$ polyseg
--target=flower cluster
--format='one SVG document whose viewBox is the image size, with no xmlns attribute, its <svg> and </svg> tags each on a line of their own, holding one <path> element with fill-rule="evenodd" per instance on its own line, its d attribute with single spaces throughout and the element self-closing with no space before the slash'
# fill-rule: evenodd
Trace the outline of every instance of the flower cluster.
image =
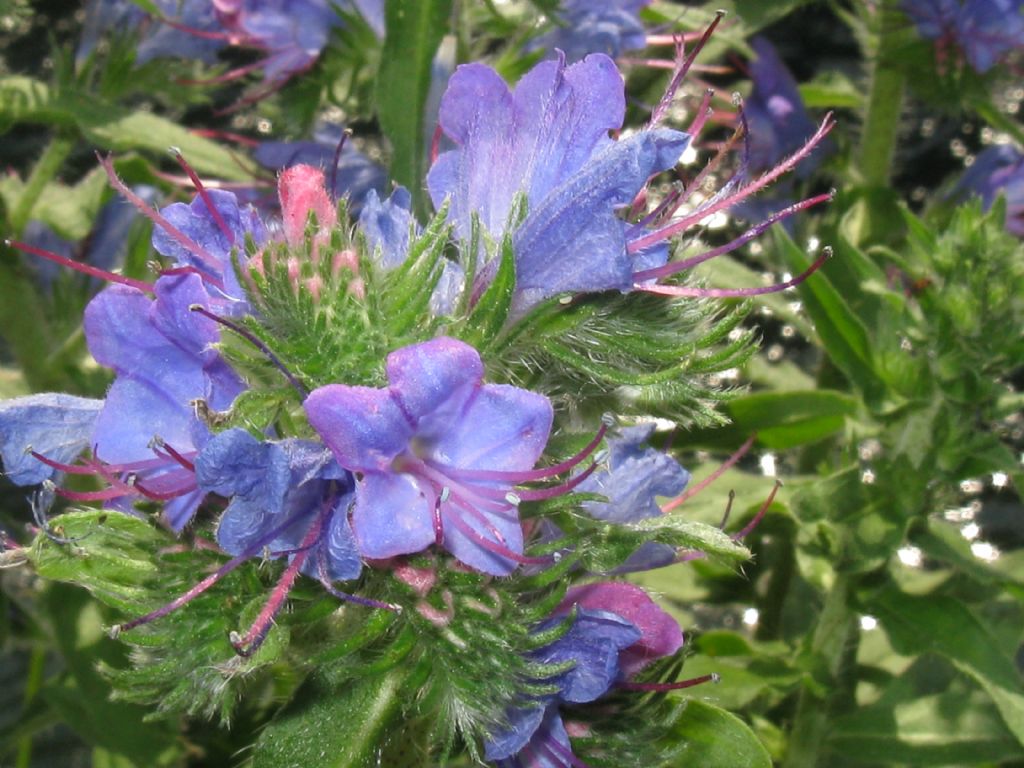
<svg viewBox="0 0 1024 768">
<path fill-rule="evenodd" d="M 662 126 L 664 109 L 643 129 L 620 136 L 626 107 L 622 78 L 611 57 L 597 52 L 570 64 L 562 53 L 531 68 L 513 89 L 490 67 L 472 63 L 456 69 L 441 102 L 439 124 L 451 147 L 434 160 L 426 181 L 437 214 L 422 226 L 413 215 L 409 192 L 398 188 L 387 201 L 370 191 L 353 230 L 322 169 L 290 162 L 278 180 L 281 220 L 270 223 L 227 191 L 199 187 L 195 199 L 152 210 L 103 162 L 112 184 L 154 223 L 153 247 L 165 260 L 152 283 L 116 274 L 85 310 L 85 334 L 91 355 L 114 376 L 102 401 L 51 393 L 13 400 L 0 406 L 0 450 L 9 479 L 24 486 L 44 482 L 66 498 L 136 515 L 155 508 L 171 532 L 215 530 L 216 546 L 231 558 L 183 595 L 115 627 L 126 639 L 198 598 L 229 573 L 262 558 L 286 561 L 249 628 L 229 637 L 238 655 L 255 658 L 301 575 L 317 580 L 331 597 L 394 614 L 424 637 L 426 660 L 457 652 L 469 659 L 449 678 L 432 678 L 464 739 L 483 744 L 487 759 L 506 766 L 579 765 L 568 735 L 588 732 L 582 706 L 619 689 L 667 691 L 690 684 L 636 682 L 651 662 L 676 655 L 684 640 L 678 624 L 637 587 L 588 577 L 661 567 L 703 551 L 734 562 L 747 554 L 736 539 L 711 526 L 682 525 L 675 511 L 690 476 L 667 452 L 651 447 L 653 423 L 623 426 L 583 415 L 582 429 L 567 416 L 563 392 L 545 387 L 532 362 L 563 347 L 560 327 L 583 336 L 597 306 L 614 321 L 626 301 L 645 302 L 689 335 L 678 298 L 749 295 L 786 289 L 821 266 L 779 285 L 747 290 L 707 289 L 684 281 L 688 268 L 741 246 L 778 221 L 829 196 L 793 204 L 730 242 L 675 261 L 669 244 L 712 214 L 743 202 L 799 163 L 828 132 L 830 122 L 786 144 L 779 160 L 751 180 L 744 168 L 718 195 L 691 201 L 691 189 L 679 190 L 645 211 L 653 177 L 672 170 L 705 123 L 700 113 L 687 132 Z M 307 65 L 327 35 L 327 7 L 305 2 L 285 35 L 276 4 L 217 2 L 217 19 L 231 34 L 267 49 L 266 78 L 281 78 Z M 562 355 L 613 397 L 626 376 L 642 384 L 648 375 L 584 356 Z M 490 704 L 461 700 L 471 670 L 484 676 L 507 673 Z M 507 635 L 497 649 L 462 632 L 482 612 Z M 673 360 L 692 337 L 663 335 L 642 359 Z M 24 243 L 18 246 L 81 270 L 84 266 Z M 92 485 L 59 484 L 69 474 L 92 479 Z M 680 378 L 672 361 L 654 377 Z M 559 573 L 581 583 L 566 592 Z M 680 58 L 676 83 L 693 60 Z M 564 9 L 569 22 L 583 4 Z"/>
</svg>

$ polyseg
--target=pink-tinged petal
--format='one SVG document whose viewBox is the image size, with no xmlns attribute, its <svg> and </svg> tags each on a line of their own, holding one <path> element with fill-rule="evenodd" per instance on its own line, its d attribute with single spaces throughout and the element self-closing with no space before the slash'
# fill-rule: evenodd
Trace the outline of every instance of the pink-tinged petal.
<svg viewBox="0 0 1024 768">
<path fill-rule="evenodd" d="M 352 527 L 361 553 L 365 558 L 382 559 L 422 551 L 435 541 L 432 500 L 428 499 L 414 479 L 407 475 L 370 473 L 357 482 L 356 500 L 352 517 Z"/>
<path fill-rule="evenodd" d="M 574 604 L 586 609 L 607 611 L 616 614 L 636 626 L 642 633 L 641 639 L 623 651 L 619 660 L 621 669 L 626 677 L 631 677 L 653 660 L 673 654 L 682 647 L 684 640 L 683 633 L 676 620 L 659 607 L 640 587 L 622 582 L 588 584 L 570 589 L 556 612 L 567 612 Z"/>
<path fill-rule="evenodd" d="M 433 457 L 441 463 L 461 469 L 471 469 L 511 471 L 532 469 L 543 451 L 551 430 L 553 411 L 549 400 L 544 396 L 509 385 L 486 385 L 481 387 L 459 418 L 449 423 L 449 428 L 433 446 Z"/>
<path fill-rule="evenodd" d="M 333 229 L 337 223 L 336 207 L 326 192 L 324 175 L 322 171 L 307 165 L 297 165 L 283 171 L 279 177 L 278 189 L 283 218 L 283 223 L 286 241 L 292 246 L 296 246 L 303 242 L 310 211 L 314 212 L 320 229 L 327 230 Z"/>
<path fill-rule="evenodd" d="M 429 439 L 437 432 L 447 430 L 452 422 L 458 419 L 458 413 L 474 388 L 480 385 L 484 371 L 479 355 L 472 347 L 456 339 L 442 337 L 423 343 L 405 347 L 388 354 L 386 367 L 392 393 L 398 401 L 413 424 L 419 436 Z"/>
<path fill-rule="evenodd" d="M 521 556 L 523 549 L 523 532 L 514 507 L 504 514 L 492 514 L 480 513 L 480 517 L 448 501 L 442 507 L 442 518 L 445 548 L 461 562 L 481 572 L 497 576 L 509 575 L 519 564 L 501 553 L 506 550 Z"/>
<path fill-rule="evenodd" d="M 413 434 L 412 427 L 393 398 L 389 390 L 339 385 L 329 385 L 317 389 L 309 395 L 304 404 L 310 423 L 333 453 L 341 466 L 351 471 L 387 471 L 395 457 L 405 450 Z"/>
</svg>

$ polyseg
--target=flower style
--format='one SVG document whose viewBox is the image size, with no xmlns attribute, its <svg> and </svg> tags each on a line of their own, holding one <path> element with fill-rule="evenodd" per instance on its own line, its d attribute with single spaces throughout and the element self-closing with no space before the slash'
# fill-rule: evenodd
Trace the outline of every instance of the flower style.
<svg viewBox="0 0 1024 768">
<path fill-rule="evenodd" d="M 544 664 L 575 663 L 571 669 L 543 682 L 557 687 L 557 691 L 541 697 L 531 704 L 507 711 L 508 728 L 493 735 L 486 744 L 486 757 L 502 768 L 569 768 L 579 764 L 572 753 L 567 731 L 559 713 L 561 703 L 577 704 L 595 701 L 609 691 L 612 686 L 634 676 L 652 661 L 675 653 L 683 645 L 683 634 L 675 620 L 657 606 L 641 588 L 623 583 L 597 583 L 571 589 L 552 617 L 536 628 L 537 634 L 557 626 L 575 607 L 576 615 L 569 630 L 549 644 L 531 653 L 531 660 Z"/>
<path fill-rule="evenodd" d="M 460 561 L 487 574 L 506 575 L 523 561 L 523 534 L 513 493 L 514 484 L 547 476 L 543 470 L 532 470 L 546 445 L 554 413 L 546 397 L 508 385 L 483 384 L 483 365 L 476 350 L 462 342 L 444 337 L 393 351 L 385 362 L 389 386 L 381 389 L 331 384 L 313 391 L 304 404 L 310 423 L 343 467 L 357 475 L 352 524 L 359 549 L 367 558 L 380 559 L 417 552 L 435 543 L 446 548 Z"/>
<path fill-rule="evenodd" d="M 981 73 L 987 72 L 1005 55 L 1024 46 L 1024 1 L 1016 0 L 903 0 L 901 7 L 913 21 L 922 37 L 935 41 L 940 50 L 952 43 L 958 45 L 972 68 Z"/>
<path fill-rule="evenodd" d="M 954 193 L 959 195 L 976 194 L 981 197 L 987 210 L 1001 193 L 1007 199 L 1006 230 L 1019 237 L 1024 237 L 1024 155 L 1011 145 L 999 145 L 985 150 L 976 157 L 974 162 L 957 184 Z"/>
<path fill-rule="evenodd" d="M 541 62 L 523 77 L 511 93 L 497 72 L 481 64 L 461 65 L 456 71 L 441 102 L 440 126 L 458 148 L 439 156 L 428 174 L 428 188 L 436 207 L 450 197 L 450 212 L 460 236 L 468 239 L 474 213 L 494 239 L 504 235 L 516 196 L 526 194 L 528 214 L 513 236 L 517 273 L 517 302 L 521 309 L 563 291 L 631 290 L 639 262 L 644 268 L 665 263 L 668 251 L 663 246 L 635 257 L 627 248 L 627 224 L 615 214 L 617 209 L 630 203 L 651 176 L 674 166 L 689 142 L 689 135 L 669 129 L 650 129 L 616 142 L 607 133 L 621 129 L 625 112 L 624 83 L 611 58 L 597 53 L 567 67 L 563 60 Z"/>
<path fill-rule="evenodd" d="M 638 16 L 641 9 L 649 4 L 651 0 L 564 0 L 556 11 L 555 28 L 531 42 L 527 49 L 561 50 L 569 62 L 577 62 L 592 53 L 603 53 L 616 58 L 623 52 L 643 48 L 646 40 L 645 30 Z"/>
</svg>

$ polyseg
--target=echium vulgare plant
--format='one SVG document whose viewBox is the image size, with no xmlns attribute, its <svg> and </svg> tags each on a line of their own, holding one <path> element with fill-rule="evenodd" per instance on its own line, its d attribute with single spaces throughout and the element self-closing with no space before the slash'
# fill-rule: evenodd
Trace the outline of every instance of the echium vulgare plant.
<svg viewBox="0 0 1024 768">
<path fill-rule="evenodd" d="M 46 578 L 83 585 L 112 610 L 110 633 L 132 647 L 131 667 L 107 669 L 121 699 L 231 721 L 256 696 L 270 696 L 279 709 L 254 746 L 255 765 L 421 765 L 460 756 L 501 766 L 675 765 L 686 746 L 687 699 L 677 691 L 712 678 L 682 679 L 684 636 L 676 621 L 639 588 L 616 580 L 619 574 L 706 557 L 736 565 L 748 557 L 742 535 L 688 520 L 680 506 L 690 476 L 669 454 L 652 446 L 655 416 L 703 426 L 720 418 L 712 407 L 729 393 L 716 389 L 710 374 L 735 366 L 753 349 L 749 333 L 735 333 L 744 309 L 716 299 L 782 290 L 808 277 L 822 263 L 777 286 L 738 290 L 704 288 L 686 280 L 688 269 L 751 240 L 772 224 L 829 196 L 797 202 L 729 242 L 695 254 L 694 226 L 760 191 L 806 157 L 831 127 L 827 120 L 805 146 L 756 178 L 743 165 L 719 192 L 704 194 L 704 174 L 655 202 L 651 180 L 674 167 L 706 122 L 706 99 L 686 132 L 664 126 L 674 91 L 694 58 L 680 51 L 671 87 L 646 126 L 617 137 L 625 117 L 624 83 L 612 59 L 597 53 L 570 65 L 560 56 L 537 64 L 512 88 L 482 63 L 458 67 L 440 104 L 441 147 L 425 180 L 436 214 L 421 225 L 401 187 L 384 201 L 371 192 L 353 228 L 344 201 L 332 199 L 320 169 L 295 165 L 278 178 L 282 220 L 271 225 L 227 192 L 202 186 L 193 201 L 150 210 L 102 160 L 114 187 L 154 222 L 153 248 L 165 259 L 152 283 L 114 274 L 85 310 L 84 333 L 95 361 L 113 371 L 113 383 L 102 401 L 59 394 L 32 395 L 0 404 L 0 448 L 6 473 L 17 485 L 42 485 L 31 499 L 39 535 L 25 547 L 10 546 L 5 562 L 24 561 Z M 12 246 L 100 274 L 25 243 Z M 70 502 L 71 510 L 49 518 L 56 495 Z"/>
</svg>

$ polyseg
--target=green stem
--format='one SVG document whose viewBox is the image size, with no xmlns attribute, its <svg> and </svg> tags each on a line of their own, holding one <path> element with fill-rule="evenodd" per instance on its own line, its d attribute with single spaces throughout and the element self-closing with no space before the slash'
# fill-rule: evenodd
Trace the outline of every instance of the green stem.
<svg viewBox="0 0 1024 768">
<path fill-rule="evenodd" d="M 42 684 L 45 660 L 45 650 L 40 646 L 35 646 L 31 652 L 25 688 L 24 703 L 26 710 L 36 697 Z M 32 735 L 26 735 L 19 740 L 14 768 L 29 768 L 31 764 L 32 748 Z"/>
<path fill-rule="evenodd" d="M 839 679 L 845 649 L 851 636 L 856 631 L 855 614 L 848 608 L 851 586 L 847 575 L 840 573 L 827 596 L 811 641 L 811 656 L 821 664 L 820 668 L 829 682 Z M 827 733 L 829 717 L 828 696 L 820 693 L 820 686 L 807 681 L 800 691 L 795 717 L 789 734 L 789 743 L 783 768 L 815 768 Z"/>
<path fill-rule="evenodd" d="M 74 146 L 73 140 L 60 134 L 53 137 L 34 167 L 9 218 L 10 231 L 17 237 L 21 236 L 37 202 L 47 186 L 57 175 Z"/>
<path fill-rule="evenodd" d="M 886 187 L 889 183 L 897 138 L 905 83 L 905 73 L 898 52 L 906 45 L 909 25 L 902 23 L 896 0 L 883 0 L 873 18 L 875 46 L 867 53 L 872 62 L 870 86 L 861 140 L 857 155 L 857 165 L 864 183 L 870 187 Z"/>
</svg>

